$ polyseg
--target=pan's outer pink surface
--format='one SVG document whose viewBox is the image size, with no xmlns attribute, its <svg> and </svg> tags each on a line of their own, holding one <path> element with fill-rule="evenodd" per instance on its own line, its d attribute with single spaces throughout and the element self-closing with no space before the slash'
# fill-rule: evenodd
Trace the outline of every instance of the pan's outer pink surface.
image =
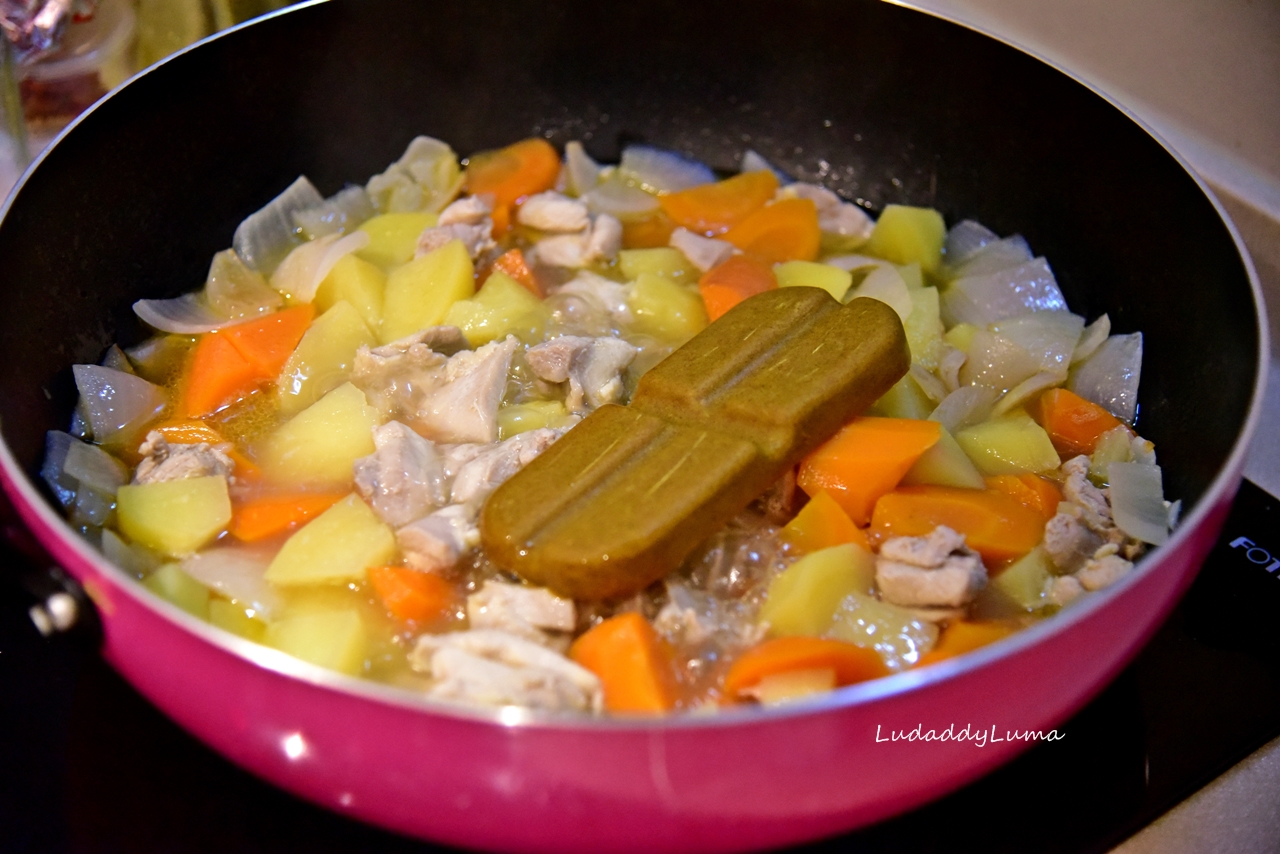
<svg viewBox="0 0 1280 854">
<path fill-rule="evenodd" d="M 868 824 L 946 793 L 1012 757 L 1029 743 L 1009 737 L 1012 732 L 1049 731 L 1100 690 L 1139 649 L 1186 587 L 1217 537 L 1239 480 L 1239 461 L 1177 538 L 1116 589 L 979 654 L 909 674 L 856 687 L 808 710 L 655 722 L 483 717 L 380 698 L 267 650 L 250 652 L 162 603 L 88 554 L 21 477 L 5 454 L 4 485 L 22 516 L 57 561 L 85 584 L 103 614 L 106 659 L 158 707 L 225 756 L 284 788 L 336 811 L 424 838 L 488 849 L 559 852 L 747 850 L 798 842 Z M 988 741 L 893 741 L 893 732 L 943 730 L 986 732 Z"/>
</svg>

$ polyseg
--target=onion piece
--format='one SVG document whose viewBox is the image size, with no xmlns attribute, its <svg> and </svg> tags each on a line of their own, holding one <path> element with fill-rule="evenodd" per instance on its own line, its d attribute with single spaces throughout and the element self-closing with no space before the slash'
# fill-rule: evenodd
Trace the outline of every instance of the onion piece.
<svg viewBox="0 0 1280 854">
<path fill-rule="evenodd" d="M 69 507 L 73 504 L 78 483 L 75 478 L 65 472 L 65 460 L 72 445 L 81 443 L 72 435 L 59 431 L 49 431 L 46 435 L 46 450 L 40 472 L 41 478 L 45 481 L 56 500 L 65 508 Z"/>
<path fill-rule="evenodd" d="M 1071 362 L 1073 365 L 1086 359 L 1094 353 L 1097 349 L 1110 335 L 1110 325 L 1109 316 L 1104 313 L 1091 324 L 1086 327 L 1081 338 L 1072 354 Z"/>
<path fill-rule="evenodd" d="M 305 241 L 330 234 L 347 234 L 376 214 L 372 201 L 363 186 L 350 185 L 327 199 L 319 206 L 293 212 L 292 221 Z"/>
<path fill-rule="evenodd" d="M 582 197 L 592 214 L 608 214 L 624 222 L 644 219 L 659 210 L 659 203 L 657 197 L 637 187 L 627 184 L 616 169 L 596 187 Z"/>
<path fill-rule="evenodd" d="M 1162 472 L 1159 466 L 1130 462 L 1112 462 L 1108 468 L 1109 493 L 1112 515 L 1116 525 L 1130 537 L 1158 546 L 1167 540 L 1169 529 L 1169 514 L 1163 498 Z"/>
<path fill-rule="evenodd" d="M 349 254 L 366 247 L 371 239 L 368 232 L 358 230 L 344 236 L 331 234 L 303 244 L 292 251 L 280 265 L 271 279 L 271 285 L 275 290 L 288 296 L 295 302 L 311 303 L 318 288 L 339 260 Z"/>
<path fill-rule="evenodd" d="M 1061 385 L 1066 379 L 1067 375 L 1066 368 L 1059 370 L 1045 370 L 1035 374 L 1020 383 L 1006 393 L 998 402 L 992 412 L 992 416 L 1000 416 L 1023 404 L 1032 397 L 1047 389 Z"/>
<path fill-rule="evenodd" d="M 1067 304 L 1045 259 L 1037 258 L 1031 262 L 987 275 L 966 276 L 954 279 L 941 295 L 942 318 L 948 327 L 964 322 L 981 327 L 1009 317 L 1036 311 L 1067 311 Z"/>
<path fill-rule="evenodd" d="M 238 318 L 223 317 L 208 306 L 202 294 L 186 294 L 178 298 L 163 300 L 139 300 L 133 304 L 133 312 L 145 323 L 158 331 L 182 335 L 195 335 L 223 328 L 239 322 Z"/>
<path fill-rule="evenodd" d="M 991 241 L 968 257 L 964 262 L 955 264 L 952 268 L 955 278 L 978 275 L 987 275 L 1031 262 L 1034 257 L 1027 242 L 1021 235 L 1013 235 L 1006 238 Z"/>
<path fill-rule="evenodd" d="M 638 185 L 647 192 L 656 193 L 674 192 L 713 182 L 717 179 L 711 169 L 702 163 L 685 157 L 677 152 L 641 145 L 631 145 L 623 149 L 617 172 L 623 178 Z"/>
<path fill-rule="evenodd" d="M 894 264 L 884 260 L 860 255 L 842 255 L 827 259 L 825 263 L 852 272 L 867 270 L 861 281 L 846 293 L 843 301 L 847 303 L 856 297 L 867 297 L 887 303 L 904 323 L 914 309 L 914 303 L 903 275 Z"/>
<path fill-rule="evenodd" d="M 979 329 L 975 332 L 969 347 L 966 360 L 959 373 L 961 385 L 978 385 L 988 387 L 1003 394 L 1040 371 L 1040 359 L 1010 339 L 993 332 Z"/>
<path fill-rule="evenodd" d="M 1143 344 L 1141 332 L 1127 335 L 1112 335 L 1088 358 L 1073 368 L 1067 386 L 1069 390 L 1099 405 L 1126 422 L 1132 424 L 1137 414 L 1137 396 L 1140 379 Z"/>
<path fill-rule="evenodd" d="M 204 585 L 255 610 L 263 618 L 268 619 L 282 607 L 281 597 L 263 577 L 272 559 L 272 550 L 255 547 L 224 546 L 191 555 L 180 562 L 182 570 Z"/>
<path fill-rule="evenodd" d="M 990 415 L 998 394 L 994 390 L 979 386 L 963 386 L 947 395 L 929 416 L 929 420 L 937 421 L 953 434 L 961 429 L 985 421 Z"/>
<path fill-rule="evenodd" d="M 127 373 L 136 375 L 136 371 L 126 355 L 117 344 L 113 344 L 105 353 L 100 363 L 103 366 L 107 367 Z"/>
<path fill-rule="evenodd" d="M 1078 315 L 1063 311 L 1042 311 L 1005 319 L 991 326 L 991 330 L 1013 341 L 1032 354 L 1039 357 L 1041 370 L 1061 373 L 1064 381 L 1071 358 L 1084 326 L 1084 319 Z"/>
<path fill-rule="evenodd" d="M 948 268 L 953 270 L 969 259 L 985 246 L 999 239 L 997 234 L 973 220 L 962 220 L 947 232 L 943 248 L 944 258 Z"/>
<path fill-rule="evenodd" d="M 932 403 L 937 404 L 947 396 L 947 390 L 942 381 L 932 372 L 917 363 L 912 363 L 909 369 L 909 374 L 921 390 Z"/>
<path fill-rule="evenodd" d="M 600 182 L 601 168 L 586 152 L 581 142 L 575 140 L 566 144 L 564 158 L 565 190 L 569 196 L 581 197 L 594 188 Z"/>
<path fill-rule="evenodd" d="M 438 213 L 454 199 L 461 190 L 464 180 L 456 155 L 448 144 L 428 136 L 420 136 L 412 140 L 401 158 L 366 183 L 366 192 L 379 213 L 417 212 L 422 211 Z"/>
<path fill-rule="evenodd" d="M 110 529 L 103 529 L 101 547 L 105 557 L 110 561 L 138 579 L 142 579 L 149 575 L 162 564 L 163 560 L 157 555 L 137 544 L 128 544 Z"/>
<path fill-rule="evenodd" d="M 70 520 L 74 526 L 102 527 L 107 524 L 115 508 L 116 504 L 114 496 L 104 493 L 83 484 L 77 491 L 75 501 L 70 512 Z"/>
<path fill-rule="evenodd" d="M 232 248 L 218 253 L 213 257 L 205 287 L 205 297 L 212 310 L 223 317 L 237 320 L 273 311 L 283 306 L 283 299 L 279 293 L 271 288 L 262 274 L 246 266 Z"/>
<path fill-rule="evenodd" d="M 740 173 L 746 173 L 760 171 L 771 171 L 778 180 L 781 187 L 794 182 L 793 178 L 774 165 L 761 154 L 752 149 L 748 149 L 743 156 L 740 168 Z"/>
<path fill-rule="evenodd" d="M 127 467 L 119 460 L 99 447 L 76 441 L 67 450 L 63 466 L 64 472 L 82 485 L 102 494 L 114 497 L 119 487 L 128 482 L 129 475 Z"/>
<path fill-rule="evenodd" d="M 233 248 L 248 267 L 269 276 L 298 242 L 292 215 L 295 211 L 316 207 L 324 203 L 324 198 L 305 176 L 301 176 L 284 191 L 265 206 L 242 221 L 234 233 Z"/>
<path fill-rule="evenodd" d="M 124 438 L 144 427 L 164 410 L 166 399 L 162 389 L 138 377 L 108 368 L 94 365 L 73 365 L 73 373 L 77 387 L 89 410 L 89 418 L 95 439 L 100 443 L 106 444 L 117 438 Z"/>
</svg>

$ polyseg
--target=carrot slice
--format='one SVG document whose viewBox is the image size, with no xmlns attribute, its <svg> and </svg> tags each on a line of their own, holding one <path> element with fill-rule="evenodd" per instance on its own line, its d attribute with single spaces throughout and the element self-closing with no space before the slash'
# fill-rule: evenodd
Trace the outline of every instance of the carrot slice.
<svg viewBox="0 0 1280 854">
<path fill-rule="evenodd" d="M 510 223 L 510 207 L 526 196 L 550 189 L 554 186 L 560 170 L 560 159 L 554 148 L 543 138 L 532 138 L 520 141 L 501 149 L 476 153 L 469 158 L 464 176 L 466 191 L 472 195 L 486 193 L 493 195 L 495 207 L 493 218 L 495 235 L 505 233 Z"/>
<path fill-rule="evenodd" d="M 929 652 L 922 656 L 917 666 L 924 666 L 961 655 L 1004 638 L 1013 633 L 1014 627 L 997 623 L 958 621 L 949 625 L 943 632 L 936 646 Z"/>
<path fill-rule="evenodd" d="M 323 512 L 347 494 L 322 494 L 307 493 L 269 496 L 248 501 L 235 506 L 229 530 L 232 535 L 243 542 L 254 542 L 293 529 Z"/>
<path fill-rule="evenodd" d="M 778 189 L 778 180 L 771 171 L 759 171 L 740 174 L 718 182 L 701 185 L 662 196 L 659 200 L 662 210 L 678 225 L 707 236 L 722 234 L 743 221 L 771 200 Z"/>
<path fill-rule="evenodd" d="M 806 553 L 848 543 L 854 543 L 870 551 L 866 533 L 855 525 L 837 501 L 825 490 L 819 490 L 791 521 L 782 530 L 782 537 Z"/>
<path fill-rule="evenodd" d="M 623 222 L 623 248 L 654 248 L 667 246 L 677 224 L 660 209 L 657 213 L 643 219 Z"/>
<path fill-rule="evenodd" d="M 213 428 L 201 421 L 189 419 L 173 419 L 151 427 L 148 432 L 159 432 L 168 442 L 176 444 L 195 444 L 199 443 L 218 444 L 224 441 L 220 434 Z"/>
<path fill-rule="evenodd" d="M 751 296 L 778 287 L 777 280 L 771 268 L 763 262 L 744 256 L 734 256 L 704 273 L 699 280 L 699 288 L 709 319 L 714 321 L 734 306 Z"/>
<path fill-rule="evenodd" d="M 912 419 L 869 417 L 859 417 L 852 421 L 802 461 L 798 476 L 799 486 L 812 497 L 825 488 L 857 525 L 867 525 L 877 499 L 894 488 L 922 455 L 941 438 L 941 429 L 937 422 Z"/>
<path fill-rule="evenodd" d="M 673 709 L 676 699 L 675 675 L 670 650 L 643 616 L 635 612 L 629 612 L 606 620 L 579 637 L 569 649 L 570 658 L 598 676 L 602 682 L 605 707 L 614 712 L 659 713 Z"/>
<path fill-rule="evenodd" d="M 815 204 L 809 199 L 784 199 L 761 208 L 723 234 L 723 238 L 743 251 L 771 264 L 794 260 L 815 260 L 820 248 L 821 236 Z"/>
<path fill-rule="evenodd" d="M 1055 388 L 1040 395 L 1027 409 L 1032 418 L 1044 428 L 1057 451 L 1065 457 L 1093 453 L 1101 436 L 1114 428 L 1126 425 L 1102 407 L 1075 394 L 1067 389 Z"/>
<path fill-rule="evenodd" d="M 225 335 L 230 342 L 249 363 L 254 366 L 263 380 L 274 380 L 300 341 L 314 317 L 314 307 L 308 303 L 284 309 L 269 315 L 226 328 L 214 334 Z"/>
<path fill-rule="evenodd" d="M 227 337 L 214 333 L 208 333 L 201 338 L 194 350 L 185 385 L 181 410 L 189 419 L 210 414 L 250 393 L 261 381 L 260 371 L 243 356 Z"/>
<path fill-rule="evenodd" d="M 399 620 L 421 623 L 437 623 L 445 621 L 458 611 L 461 601 L 461 594 L 455 585 L 438 575 L 401 566 L 379 566 L 368 569 L 367 578 L 389 612 Z"/>
<path fill-rule="evenodd" d="M 1021 503 L 1037 512 L 1047 521 L 1056 515 L 1058 503 L 1063 499 L 1058 486 L 1050 480 L 1035 474 L 1025 473 L 1020 475 L 1004 475 L 986 478 L 985 483 L 988 488 L 1007 493 Z"/>
<path fill-rule="evenodd" d="M 871 522 L 871 540 L 881 542 L 891 537 L 927 535 L 942 524 L 966 536 L 966 545 L 980 553 L 988 569 L 1002 567 L 1026 554 L 1039 543 L 1043 535 L 1045 518 L 1002 491 L 987 489 L 981 490 L 938 486 L 909 486 L 898 488 L 882 496 L 876 503 Z"/>
<path fill-rule="evenodd" d="M 744 690 L 752 687 L 765 678 L 789 672 L 828 669 L 835 672 L 837 686 L 849 685 L 888 675 L 889 671 L 875 651 L 841 641 L 798 636 L 778 638 L 766 641 L 746 651 L 733 662 L 725 678 L 724 691 L 727 698 L 738 699 Z"/>
<path fill-rule="evenodd" d="M 529 267 L 523 254 L 519 248 L 513 248 L 504 253 L 493 262 L 493 270 L 500 271 L 509 276 L 537 297 L 541 298 L 545 295 L 538 281 Z"/>
</svg>

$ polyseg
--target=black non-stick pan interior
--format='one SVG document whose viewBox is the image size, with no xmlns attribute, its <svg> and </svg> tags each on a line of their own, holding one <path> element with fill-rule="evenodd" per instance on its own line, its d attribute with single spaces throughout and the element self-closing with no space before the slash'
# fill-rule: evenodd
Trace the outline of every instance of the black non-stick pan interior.
<svg viewBox="0 0 1280 854">
<path fill-rule="evenodd" d="M 875 209 L 889 202 L 936 206 L 950 222 L 972 217 L 1003 234 L 1019 232 L 1051 263 L 1074 310 L 1091 318 L 1107 311 L 1116 331 L 1144 331 L 1146 346 L 1139 429 L 1158 444 L 1168 495 L 1194 501 L 1226 459 L 1248 411 L 1258 349 L 1256 310 L 1238 251 L 1212 204 L 1177 161 L 1123 113 L 1071 79 L 1007 45 L 928 15 L 871 0 L 710 3 L 659 0 L 642 4 L 508 0 L 335 0 L 249 26 L 184 54 L 134 81 L 91 113 L 54 148 L 21 189 L 0 228 L 0 258 L 7 312 L 0 342 L 0 413 L 5 438 L 28 471 L 38 468 L 46 429 L 65 427 L 74 399 L 69 364 L 97 360 L 111 341 L 135 342 L 144 334 L 129 308 L 136 298 L 176 295 L 202 284 L 212 254 L 228 245 L 237 222 L 305 173 L 327 194 L 384 169 L 418 133 L 445 139 L 462 155 L 539 133 L 557 144 L 580 138 L 595 157 L 608 161 L 632 140 L 678 149 L 721 169 L 733 171 L 743 151 L 752 147 L 795 176 L 819 181 Z"/>
</svg>

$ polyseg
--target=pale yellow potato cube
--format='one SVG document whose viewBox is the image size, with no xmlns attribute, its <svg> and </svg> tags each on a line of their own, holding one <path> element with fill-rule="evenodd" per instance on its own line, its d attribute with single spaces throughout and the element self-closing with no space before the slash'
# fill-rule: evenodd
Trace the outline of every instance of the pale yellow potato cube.
<svg viewBox="0 0 1280 854">
<path fill-rule="evenodd" d="M 268 582 L 281 586 L 316 584 L 334 584 L 363 581 L 369 568 L 389 563 L 396 555 L 396 541 L 391 528 L 380 521 L 369 507 L 357 496 L 353 494 L 334 505 L 294 533 L 286 542 L 268 567 L 264 577 Z"/>
<path fill-rule="evenodd" d="M 363 392 L 349 382 L 335 389 L 282 425 L 264 441 L 260 455 L 262 466 L 269 478 L 281 483 L 339 486 L 352 482 L 354 461 L 375 451 L 372 432 L 381 420 L 378 411 L 368 404 Z"/>
<path fill-rule="evenodd" d="M 656 247 L 654 248 L 626 249 L 620 251 L 617 258 L 619 270 L 626 281 L 632 281 L 647 273 L 664 277 L 673 281 L 684 283 L 696 282 L 699 277 L 699 271 L 691 265 L 683 252 L 671 247 Z"/>
<path fill-rule="evenodd" d="M 340 259 L 318 287 L 312 302 L 318 313 L 322 314 L 330 310 L 337 302 L 346 300 L 356 310 L 370 329 L 377 329 L 381 321 L 386 279 L 385 273 L 378 267 L 351 253 Z"/>
<path fill-rule="evenodd" d="M 544 302 L 502 271 L 494 271 L 473 298 L 460 300 L 452 304 L 445 315 L 443 323 L 461 328 L 471 347 L 478 347 L 511 334 L 527 343 L 535 343 L 541 340 L 549 314 Z"/>
<path fill-rule="evenodd" d="M 865 549 L 852 542 L 813 552 L 801 558 L 777 576 L 769 586 L 766 600 L 759 613 L 759 620 L 769 625 L 773 636 L 818 636 L 826 632 L 840 603 L 851 593 L 869 593 L 874 585 L 874 557 Z"/>
<path fill-rule="evenodd" d="M 864 253 L 888 260 L 899 265 L 918 263 L 925 273 L 935 273 L 940 264 L 942 249 L 946 234 L 945 223 L 940 213 L 934 209 L 890 204 L 882 212 L 869 240 L 861 249 Z"/>
<path fill-rule="evenodd" d="M 701 298 L 695 290 L 658 275 L 643 273 L 632 285 L 626 301 L 635 318 L 634 327 L 636 331 L 653 336 L 667 343 L 682 344 L 704 328 L 709 321 Z"/>
<path fill-rule="evenodd" d="M 244 607 L 233 602 L 219 598 L 213 598 L 208 603 L 208 619 L 211 624 L 251 641 L 259 642 L 263 639 L 267 625 L 262 619 L 250 615 Z"/>
<path fill-rule="evenodd" d="M 210 592 L 208 588 L 182 570 L 178 563 L 168 563 L 159 567 L 142 581 L 143 585 L 158 595 L 194 616 L 204 619 L 209 615 L 210 605 Z"/>
<path fill-rule="evenodd" d="M 357 349 L 361 346 L 377 347 L 377 339 L 355 307 L 341 299 L 329 308 L 311 324 L 282 370 L 277 381 L 277 401 L 282 415 L 291 416 L 314 404 L 325 394 L 346 382 L 352 368 Z"/>
<path fill-rule="evenodd" d="M 435 213 L 419 212 L 385 214 L 371 218 L 361 225 L 359 230 L 370 235 L 370 243 L 356 253 L 359 257 L 384 269 L 389 269 L 407 263 L 415 254 L 419 237 L 424 230 L 437 224 L 438 217 Z"/>
<path fill-rule="evenodd" d="M 505 405 L 498 410 L 497 416 L 499 439 L 505 439 L 526 431 L 542 428 L 556 428 L 566 426 L 570 417 L 563 402 L 556 400 L 547 400 Z"/>
<path fill-rule="evenodd" d="M 212 539 L 226 527 L 232 514 L 226 481 L 221 475 L 143 484 L 121 486 L 118 491 L 116 511 L 119 529 L 134 543 L 169 556 L 180 557 L 193 553 Z"/>
<path fill-rule="evenodd" d="M 268 645 L 308 662 L 354 676 L 362 670 L 369 641 L 366 629 L 358 613 L 352 609 L 308 612 L 287 616 L 269 625 L 264 638 Z"/>
<path fill-rule="evenodd" d="M 1060 467 L 1061 461 L 1047 433 L 1024 411 L 1018 410 L 1010 414 L 983 422 L 960 431 L 955 436 L 956 441 L 984 476 L 1045 472 Z"/>
<path fill-rule="evenodd" d="M 441 324 L 450 307 L 459 300 L 470 298 L 475 293 L 474 270 L 471 258 L 461 240 L 453 240 L 443 246 L 392 271 L 386 282 L 382 323 L 378 334 L 382 343 L 390 343 L 425 328 Z"/>
<path fill-rule="evenodd" d="M 852 285 L 852 273 L 831 265 L 805 261 L 789 261 L 775 265 L 774 271 L 779 287 L 792 287 L 803 286 L 820 288 L 827 291 L 837 301 L 842 300 Z"/>
<path fill-rule="evenodd" d="M 951 434 L 942 427 L 939 441 L 929 448 L 908 471 L 901 481 L 902 485 L 934 485 L 981 489 L 985 487 L 983 476 Z"/>
</svg>

